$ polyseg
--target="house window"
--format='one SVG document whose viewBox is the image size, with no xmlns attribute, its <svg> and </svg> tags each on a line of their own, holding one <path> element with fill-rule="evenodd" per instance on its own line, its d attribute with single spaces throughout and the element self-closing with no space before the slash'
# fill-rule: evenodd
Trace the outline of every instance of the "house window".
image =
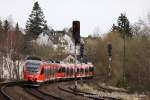
<svg viewBox="0 0 150 100">
<path fill-rule="evenodd" d="M 73 59 L 70 58 L 70 63 L 73 63 L 74 62 Z"/>
</svg>

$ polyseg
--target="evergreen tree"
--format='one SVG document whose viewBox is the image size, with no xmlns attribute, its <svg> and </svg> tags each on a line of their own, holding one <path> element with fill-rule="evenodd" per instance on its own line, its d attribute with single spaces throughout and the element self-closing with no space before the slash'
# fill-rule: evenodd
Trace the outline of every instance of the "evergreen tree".
<svg viewBox="0 0 150 100">
<path fill-rule="evenodd" d="M 33 38 L 37 38 L 40 33 L 44 32 L 46 28 L 44 27 L 47 27 L 46 22 L 46 20 L 44 20 L 45 17 L 42 10 L 39 5 L 38 2 L 35 2 L 31 13 L 28 20 L 27 21 L 26 26 L 26 30 L 27 34 L 28 34 Z"/>
<path fill-rule="evenodd" d="M 125 14 L 121 14 L 118 18 L 118 22 L 117 20 L 118 25 L 117 28 L 118 32 L 120 32 L 122 37 L 126 36 L 127 37 L 132 37 L 132 31 L 131 33 L 130 23 L 128 19 Z"/>
<path fill-rule="evenodd" d="M 117 29 L 118 27 L 114 24 L 113 23 L 111 31 L 114 32 L 119 31 Z"/>
<path fill-rule="evenodd" d="M 4 33 L 7 33 L 9 31 L 10 27 L 9 23 L 6 19 L 4 22 L 4 26 L 3 27 Z"/>
<path fill-rule="evenodd" d="M 17 21 L 15 28 L 14 32 L 15 32 L 17 38 L 19 39 L 21 37 L 22 39 L 23 35 L 22 32 L 20 30 L 18 22 Z"/>
<path fill-rule="evenodd" d="M 3 35 L 3 30 L 2 21 L 0 19 L 0 45 L 2 43 Z"/>
<path fill-rule="evenodd" d="M 2 30 L 2 21 L 0 19 L 0 33 Z"/>
<path fill-rule="evenodd" d="M 2 25 L 2 21 L 0 19 L 0 37 L 1 39 L 3 32 L 2 34 L 3 29 Z"/>
<path fill-rule="evenodd" d="M 50 30 L 46 24 L 43 29 L 44 34 L 45 33 L 48 33 Z"/>
<path fill-rule="evenodd" d="M 17 21 L 15 28 L 15 32 L 18 32 L 16 33 L 20 32 L 19 26 Z"/>
<path fill-rule="evenodd" d="M 124 14 L 120 13 L 122 14 L 118 17 L 117 24 L 118 25 L 113 24 L 112 27 L 111 31 L 116 32 L 118 32 L 122 35 L 120 36 L 124 38 L 125 36 L 128 37 L 132 37 L 133 35 L 131 31 L 130 23 L 128 19 L 125 14 Z"/>
</svg>

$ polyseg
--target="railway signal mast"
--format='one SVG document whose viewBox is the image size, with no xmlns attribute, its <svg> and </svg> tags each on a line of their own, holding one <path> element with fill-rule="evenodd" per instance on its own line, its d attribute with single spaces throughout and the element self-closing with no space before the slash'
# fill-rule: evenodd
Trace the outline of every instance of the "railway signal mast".
<svg viewBox="0 0 150 100">
<path fill-rule="evenodd" d="M 85 41 L 81 40 L 80 47 L 80 57 L 81 63 L 82 65 L 84 54 L 84 42 Z"/>
<path fill-rule="evenodd" d="M 108 79 L 112 78 L 111 77 L 111 67 L 112 55 L 112 44 L 109 43 L 107 46 L 108 54 L 109 60 L 108 73 Z"/>
<path fill-rule="evenodd" d="M 80 43 L 80 21 L 73 21 L 72 26 L 73 29 L 72 34 L 74 41 L 75 47 L 74 45 L 75 49 L 75 91 L 77 88 L 77 66 L 76 68 L 77 61 L 76 63 L 77 59 L 77 55 L 76 50 L 77 45 L 81 44 Z"/>
</svg>

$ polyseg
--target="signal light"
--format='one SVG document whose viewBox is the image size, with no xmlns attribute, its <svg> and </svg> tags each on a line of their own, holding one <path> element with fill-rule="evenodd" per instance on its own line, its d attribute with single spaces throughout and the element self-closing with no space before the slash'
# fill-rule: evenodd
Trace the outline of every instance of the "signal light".
<svg viewBox="0 0 150 100">
<path fill-rule="evenodd" d="M 72 35 L 75 43 L 75 45 L 80 44 L 80 22 L 78 21 L 73 21 L 73 24 L 72 22 L 73 25 L 72 24 L 73 29 Z"/>
<path fill-rule="evenodd" d="M 108 56 L 111 57 L 112 55 L 112 44 L 109 43 L 107 48 L 108 52 Z"/>
</svg>

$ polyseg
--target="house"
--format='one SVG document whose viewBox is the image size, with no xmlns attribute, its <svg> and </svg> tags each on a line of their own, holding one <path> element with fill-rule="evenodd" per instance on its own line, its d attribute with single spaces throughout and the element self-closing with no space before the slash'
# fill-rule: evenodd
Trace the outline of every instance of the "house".
<svg viewBox="0 0 150 100">
<path fill-rule="evenodd" d="M 50 40 L 49 36 L 45 33 L 41 33 L 36 40 L 36 43 L 40 44 L 38 45 L 43 45 L 52 46 L 53 44 L 52 40 Z"/>
<path fill-rule="evenodd" d="M 54 49 L 55 50 L 59 48 L 64 48 L 61 50 L 64 50 L 64 52 L 69 53 L 75 53 L 75 48 L 73 40 L 71 36 L 72 35 L 67 35 L 70 34 L 72 34 L 65 31 L 55 31 L 53 30 L 48 33 L 41 33 L 36 40 L 36 41 L 39 45 L 43 45 L 52 46 Z M 76 49 L 76 53 L 79 54 L 79 46 L 77 46 Z"/>
<path fill-rule="evenodd" d="M 77 59 L 74 58 L 76 57 L 72 55 L 68 55 L 67 57 L 63 59 L 63 62 L 66 63 L 75 63 L 76 60 L 76 64 L 77 63 L 81 62 Z"/>
</svg>

